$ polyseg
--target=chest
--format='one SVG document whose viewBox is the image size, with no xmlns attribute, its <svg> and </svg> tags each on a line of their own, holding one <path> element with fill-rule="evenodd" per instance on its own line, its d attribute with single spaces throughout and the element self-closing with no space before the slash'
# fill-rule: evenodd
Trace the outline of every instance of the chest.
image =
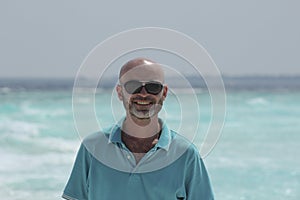
<svg viewBox="0 0 300 200">
<path fill-rule="evenodd" d="M 171 196 L 171 199 L 176 199 L 180 196 L 185 196 L 185 178 L 183 169 L 178 166 L 174 164 L 162 169 L 151 172 L 143 173 L 133 173 L 123 172 L 104 166 L 100 163 L 98 163 L 93 165 L 89 172 L 88 184 L 89 186 L 89 192 L 91 199 L 99 199 L 99 197 L 103 197 L 103 199 L 170 199 Z"/>
</svg>

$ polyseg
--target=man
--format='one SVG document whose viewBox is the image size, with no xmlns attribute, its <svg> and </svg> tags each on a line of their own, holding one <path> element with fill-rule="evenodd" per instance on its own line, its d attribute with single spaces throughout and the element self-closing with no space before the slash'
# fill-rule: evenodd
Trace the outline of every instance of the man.
<svg viewBox="0 0 300 200">
<path fill-rule="evenodd" d="M 164 74 L 161 65 L 145 58 L 137 58 L 128 62 L 121 68 L 119 76 L 119 83 L 116 88 L 118 97 L 123 103 L 126 113 L 126 117 L 117 124 L 108 130 L 93 134 L 84 139 L 80 148 L 69 180 L 63 194 L 63 198 L 67 199 L 90 200 L 136 200 L 155 200 L 185 199 L 194 200 L 209 200 L 214 199 L 208 175 L 203 162 L 196 147 L 189 142 L 183 137 L 168 128 L 166 124 L 157 116 L 162 107 L 164 101 L 167 96 L 168 88 L 164 83 Z"/>
</svg>

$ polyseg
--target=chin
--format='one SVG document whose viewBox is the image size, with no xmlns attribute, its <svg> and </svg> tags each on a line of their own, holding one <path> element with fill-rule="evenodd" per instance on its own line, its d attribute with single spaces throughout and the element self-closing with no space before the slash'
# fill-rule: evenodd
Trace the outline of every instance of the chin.
<svg viewBox="0 0 300 200">
<path fill-rule="evenodd" d="M 155 115 L 155 111 L 154 110 L 146 111 L 138 111 L 134 109 L 133 111 L 132 109 L 131 115 L 138 119 L 149 119 Z"/>
<path fill-rule="evenodd" d="M 142 113 L 138 112 L 140 113 L 133 112 L 135 113 L 131 113 L 131 115 L 138 119 L 150 119 L 151 117 L 151 115 L 149 113 L 145 114 L 146 113 Z"/>
</svg>

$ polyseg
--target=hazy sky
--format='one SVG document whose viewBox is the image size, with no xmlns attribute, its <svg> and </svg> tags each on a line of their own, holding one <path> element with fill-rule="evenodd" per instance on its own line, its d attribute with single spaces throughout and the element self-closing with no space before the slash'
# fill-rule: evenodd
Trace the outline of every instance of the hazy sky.
<svg viewBox="0 0 300 200">
<path fill-rule="evenodd" d="M 299 24 L 300 14 L 300 1 L 294 0 L 220 0 L 202 1 L 198 0 L 192 1 L 160 1 L 156 0 L 148 1 L 137 0 L 133 1 L 90 1 L 58 0 L 45 1 L 35 0 L 0 0 L 0 22 L 1 26 L 0 37 L 0 77 L 74 77 L 80 65 L 89 52 L 99 43 L 108 37 L 121 31 L 133 28 L 149 26 L 162 27 L 178 30 L 192 37 L 205 47 L 223 74 L 230 75 L 300 75 L 300 28 Z"/>
</svg>

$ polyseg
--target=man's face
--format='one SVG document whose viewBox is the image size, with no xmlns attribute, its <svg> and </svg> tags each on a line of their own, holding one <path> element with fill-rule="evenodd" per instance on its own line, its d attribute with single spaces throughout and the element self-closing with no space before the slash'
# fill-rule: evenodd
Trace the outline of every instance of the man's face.
<svg viewBox="0 0 300 200">
<path fill-rule="evenodd" d="M 159 85 L 163 85 L 164 80 L 164 76 L 162 71 L 160 67 L 153 65 L 152 66 L 146 65 L 142 65 L 133 68 L 124 74 L 120 80 L 121 85 L 117 86 L 118 97 L 122 100 L 127 113 L 133 117 L 140 119 L 147 119 L 152 117 L 158 114 L 161 109 L 167 93 L 167 86 L 163 86 L 160 91 Z M 131 91 L 126 91 L 129 89 Z M 159 93 L 156 92 L 159 91 Z"/>
</svg>

